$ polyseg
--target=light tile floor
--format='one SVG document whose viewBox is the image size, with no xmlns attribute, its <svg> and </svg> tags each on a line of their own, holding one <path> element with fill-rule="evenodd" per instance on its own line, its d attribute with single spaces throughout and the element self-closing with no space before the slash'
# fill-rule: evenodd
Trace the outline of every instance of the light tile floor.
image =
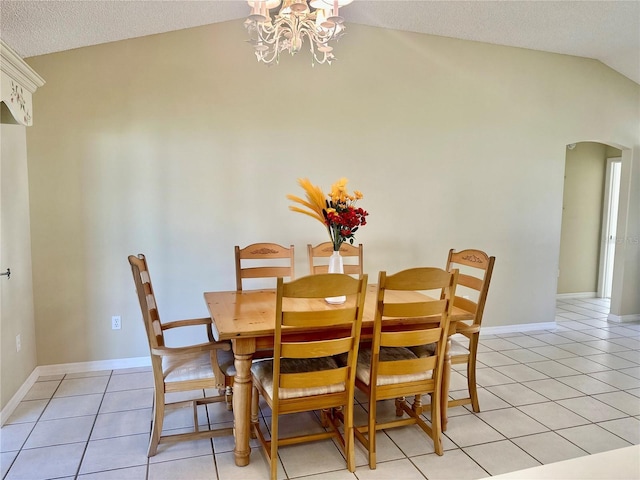
<svg viewBox="0 0 640 480">
<path fill-rule="evenodd" d="M 468 479 L 481 478 L 640 443 L 640 324 L 607 324 L 608 300 L 594 298 L 558 300 L 556 329 L 481 337 L 478 376 L 482 412 L 476 415 L 466 407 L 451 408 L 449 426 L 444 438 L 445 455 L 434 455 L 432 442 L 415 426 L 379 432 L 377 470 L 369 470 L 364 450 L 358 445 L 356 473 L 347 472 L 342 454 L 331 440 L 283 448 L 280 453 L 279 478 L 314 480 L 425 479 Z M 2 479 L 9 480 L 21 479 L 138 480 L 175 479 L 241 480 L 268 479 L 266 462 L 258 449 L 253 450 L 249 467 L 235 467 L 231 437 L 161 445 L 157 456 L 146 458 L 152 402 L 152 377 L 149 369 L 125 369 L 39 378 L 0 431 Z M 220 404 L 200 407 L 200 424 L 230 424 L 233 416 Z M 283 434 L 290 428 L 319 429 L 315 415 L 302 414 L 281 420 Z M 187 408 L 170 412 L 164 428 L 179 431 L 189 426 L 190 416 Z M 465 392 L 464 368 L 453 372 L 451 394 L 454 398 Z M 358 395 L 357 420 L 364 422 L 366 405 Z M 379 409 L 379 415 L 395 415 L 392 403 L 386 401 Z M 262 409 L 264 420 L 268 422 L 269 409 Z"/>
</svg>

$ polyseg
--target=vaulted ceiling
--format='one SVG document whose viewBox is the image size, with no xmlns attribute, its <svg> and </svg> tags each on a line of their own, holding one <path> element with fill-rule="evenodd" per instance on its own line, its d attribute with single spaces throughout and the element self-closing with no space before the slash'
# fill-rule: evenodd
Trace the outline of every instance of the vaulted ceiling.
<svg viewBox="0 0 640 480">
<path fill-rule="evenodd" d="M 431 0 L 415 1 L 393 0 L 356 0 L 340 11 L 346 22 L 457 38 L 597 59 L 640 85 L 640 0 L 572 1 L 539 1 Z M 0 5 L 0 37 L 22 57 L 34 56 L 113 41 L 242 18 L 248 14 L 249 8 L 245 0 L 202 1 L 92 0 L 81 1 L 1 0 Z"/>
</svg>

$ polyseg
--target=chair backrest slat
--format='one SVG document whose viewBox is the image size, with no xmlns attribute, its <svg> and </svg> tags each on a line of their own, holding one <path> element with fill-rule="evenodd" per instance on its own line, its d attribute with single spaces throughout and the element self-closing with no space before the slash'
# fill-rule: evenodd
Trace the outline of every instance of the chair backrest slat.
<svg viewBox="0 0 640 480">
<path fill-rule="evenodd" d="M 263 267 L 249 267 L 242 270 L 242 279 L 255 278 L 270 278 L 285 277 L 289 276 L 291 271 L 290 267 L 267 266 Z"/>
<path fill-rule="evenodd" d="M 416 346 L 432 343 L 439 341 L 441 334 L 440 328 L 433 328 L 415 330 L 381 332 L 380 346 L 389 347 Z"/>
<path fill-rule="evenodd" d="M 312 341 L 302 342 L 291 342 L 283 343 L 281 347 L 281 356 L 287 358 L 314 358 L 334 356 L 349 351 L 353 345 L 353 339 L 350 337 L 343 337 L 345 338 L 329 339 L 316 342 Z"/>
<path fill-rule="evenodd" d="M 395 303 L 384 303 L 383 314 L 384 317 L 426 317 L 441 314 L 443 309 L 446 305 L 446 299 L 427 302 Z"/>
<path fill-rule="evenodd" d="M 455 306 L 473 314 L 476 312 L 478 305 L 475 301 L 463 297 L 455 296 L 454 306 Z"/>
<path fill-rule="evenodd" d="M 327 370 L 320 372 L 307 372 L 284 374 L 280 374 L 280 388 L 303 388 L 322 387 L 320 386 L 339 384 L 345 382 L 348 377 L 349 367 L 341 367 L 336 369 Z"/>
<path fill-rule="evenodd" d="M 288 326 L 304 326 L 308 327 L 323 326 L 329 326 L 341 323 L 345 323 L 345 321 L 354 316 L 356 312 L 356 306 L 340 310 L 322 311 L 288 312 L 283 312 L 283 325 Z"/>
<path fill-rule="evenodd" d="M 436 357 L 426 357 L 411 359 L 388 361 L 379 361 L 377 375 L 411 375 L 425 372 L 436 368 Z"/>
<path fill-rule="evenodd" d="M 476 290 L 481 291 L 483 284 L 483 278 L 474 277 L 470 275 L 461 273 L 459 276 L 458 285 L 470 288 Z"/>
</svg>

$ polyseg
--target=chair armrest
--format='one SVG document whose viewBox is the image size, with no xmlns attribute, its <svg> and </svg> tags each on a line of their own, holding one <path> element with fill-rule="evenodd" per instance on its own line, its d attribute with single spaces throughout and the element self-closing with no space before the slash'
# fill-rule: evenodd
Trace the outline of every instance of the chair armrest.
<svg viewBox="0 0 640 480">
<path fill-rule="evenodd" d="M 480 330 L 480 326 L 478 325 L 469 325 L 461 323 L 458 323 L 458 324 L 456 328 L 456 333 L 459 333 L 469 338 L 474 334 L 478 333 Z"/>
<path fill-rule="evenodd" d="M 215 340 L 212 329 L 212 319 L 208 317 L 203 318 L 179 320 L 165 323 L 161 325 L 162 330 L 167 330 L 173 328 L 194 326 L 205 325 L 206 327 L 208 340 L 213 343 Z"/>
<path fill-rule="evenodd" d="M 162 324 L 162 330 L 165 330 L 173 328 L 190 326 L 205 325 L 212 325 L 212 319 L 207 317 L 207 318 L 188 319 L 180 320 L 173 321 Z"/>
<path fill-rule="evenodd" d="M 164 356 L 179 355 L 191 355 L 216 350 L 231 350 L 231 345 L 227 342 L 215 342 L 213 343 L 206 343 L 181 347 L 168 347 L 164 346 L 151 348 L 151 353 L 154 355 Z"/>
</svg>

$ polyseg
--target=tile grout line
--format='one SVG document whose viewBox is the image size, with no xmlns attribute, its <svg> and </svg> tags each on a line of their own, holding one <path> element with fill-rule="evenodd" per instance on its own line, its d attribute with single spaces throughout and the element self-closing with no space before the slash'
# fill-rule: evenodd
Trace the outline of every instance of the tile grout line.
<svg viewBox="0 0 640 480">
<path fill-rule="evenodd" d="M 8 476 L 10 471 L 13 466 L 19 455 L 23 450 L 26 443 L 33 432 L 45 411 L 50 404 L 55 394 L 61 386 L 62 382 L 66 376 L 65 373 L 62 378 L 57 382 L 59 382 L 57 386 L 54 390 L 49 397 L 45 406 L 40 413 L 37 418 L 33 423 L 33 425 L 28 434 L 25 438 L 12 461 L 10 466 L 7 471 L 3 477 L 4 480 Z"/>
<path fill-rule="evenodd" d="M 109 379 L 106 384 L 99 404 L 94 417 L 93 422 L 91 427 L 79 462 L 74 476 L 74 480 L 78 478 L 86 453 L 97 419 L 100 409 L 104 401 L 104 397 L 106 393 L 109 384 L 113 375 L 113 369 L 109 375 Z"/>
</svg>

